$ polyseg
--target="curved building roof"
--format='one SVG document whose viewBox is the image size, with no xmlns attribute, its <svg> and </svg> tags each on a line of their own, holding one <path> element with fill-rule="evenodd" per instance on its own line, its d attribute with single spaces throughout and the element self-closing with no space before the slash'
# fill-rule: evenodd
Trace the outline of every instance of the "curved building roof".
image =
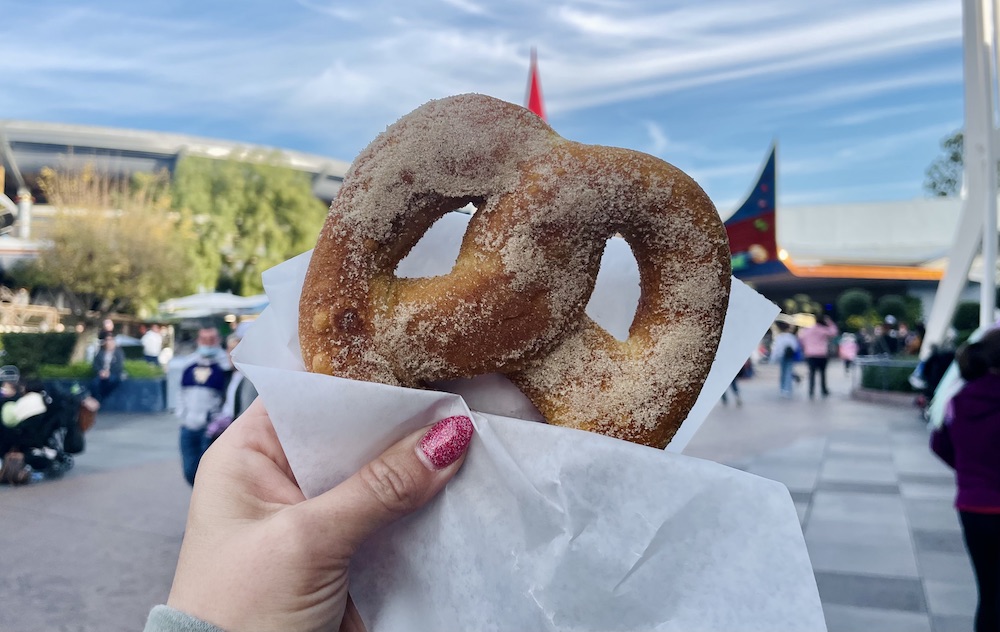
<svg viewBox="0 0 1000 632">
<path fill-rule="evenodd" d="M 283 149 L 170 133 L 82 125 L 14 120 L 0 120 L 0 160 L 6 172 L 5 193 L 14 198 L 18 185 L 32 188 L 38 173 L 43 167 L 82 167 L 88 163 L 105 172 L 117 175 L 138 172 L 153 172 L 166 169 L 172 172 L 179 158 L 186 154 L 215 158 L 245 155 L 279 153 L 290 167 L 309 174 L 312 178 L 314 195 L 327 202 L 331 201 L 340 187 L 350 163 L 322 156 Z"/>
</svg>

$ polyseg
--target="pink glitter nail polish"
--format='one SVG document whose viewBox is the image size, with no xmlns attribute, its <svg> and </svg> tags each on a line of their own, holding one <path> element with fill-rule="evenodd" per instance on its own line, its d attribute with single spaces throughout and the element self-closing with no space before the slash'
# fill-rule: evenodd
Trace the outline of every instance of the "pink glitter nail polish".
<svg viewBox="0 0 1000 632">
<path fill-rule="evenodd" d="M 473 433 L 473 425 L 471 419 L 465 416 L 452 416 L 437 422 L 422 438 L 419 443 L 418 448 L 425 458 L 425 462 L 435 469 L 439 470 L 444 468 L 458 460 L 470 444 Z"/>
</svg>

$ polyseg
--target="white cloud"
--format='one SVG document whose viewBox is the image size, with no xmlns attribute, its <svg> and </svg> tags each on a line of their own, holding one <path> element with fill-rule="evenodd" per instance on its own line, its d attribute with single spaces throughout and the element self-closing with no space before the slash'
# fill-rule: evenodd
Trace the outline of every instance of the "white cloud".
<svg viewBox="0 0 1000 632">
<path fill-rule="evenodd" d="M 646 152 L 655 155 L 660 155 L 667 147 L 669 143 L 666 135 L 660 125 L 652 121 L 645 121 L 645 126 L 650 139 L 650 147 Z"/>
<path fill-rule="evenodd" d="M 490 15 L 490 13 L 486 8 L 469 0 L 441 0 L 446 4 L 451 6 L 471 15 L 482 16 Z"/>
</svg>

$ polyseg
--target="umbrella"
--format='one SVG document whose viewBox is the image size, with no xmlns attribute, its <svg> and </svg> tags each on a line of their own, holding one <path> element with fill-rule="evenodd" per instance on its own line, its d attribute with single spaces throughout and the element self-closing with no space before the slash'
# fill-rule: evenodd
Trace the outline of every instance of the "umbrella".
<svg viewBox="0 0 1000 632">
<path fill-rule="evenodd" d="M 805 313 L 798 313 L 790 315 L 782 313 L 776 316 L 775 320 L 777 321 L 784 322 L 799 328 L 805 328 L 810 327 L 816 324 L 817 320 L 815 314 Z"/>
<path fill-rule="evenodd" d="M 160 304 L 159 308 L 162 314 L 180 318 L 209 316 L 219 314 L 250 314 L 259 313 L 269 304 L 266 295 L 262 294 L 246 297 L 235 295 L 230 293 L 212 292 L 205 292 L 178 298 L 170 299 Z"/>
</svg>

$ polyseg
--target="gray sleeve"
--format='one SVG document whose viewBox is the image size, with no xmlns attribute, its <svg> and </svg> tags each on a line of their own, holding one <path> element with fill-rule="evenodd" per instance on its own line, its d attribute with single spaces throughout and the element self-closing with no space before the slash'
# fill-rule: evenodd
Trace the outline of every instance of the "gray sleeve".
<svg viewBox="0 0 1000 632">
<path fill-rule="evenodd" d="M 157 605 L 151 610 L 143 632 L 224 632 L 224 630 L 213 625 L 165 605 Z"/>
</svg>

